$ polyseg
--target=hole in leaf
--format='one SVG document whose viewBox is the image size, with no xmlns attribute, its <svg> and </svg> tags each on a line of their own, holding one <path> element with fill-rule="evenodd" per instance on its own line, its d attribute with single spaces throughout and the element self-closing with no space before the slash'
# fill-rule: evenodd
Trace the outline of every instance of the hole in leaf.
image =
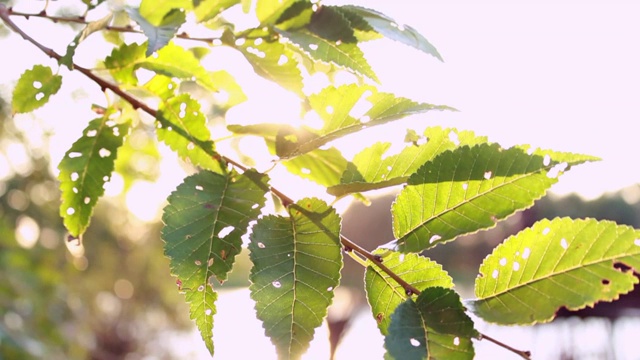
<svg viewBox="0 0 640 360">
<path fill-rule="evenodd" d="M 491 179 L 492 175 L 492 171 L 486 171 L 484 174 L 484 178 L 487 180 Z"/>
<path fill-rule="evenodd" d="M 454 347 L 455 346 L 459 346 L 460 344 L 460 339 L 459 337 L 455 337 L 453 340 Z"/>
<path fill-rule="evenodd" d="M 289 59 L 288 58 L 287 56 L 283 55 L 281 55 L 277 63 L 280 67 L 281 66 L 287 63 Z"/>
<path fill-rule="evenodd" d="M 80 175 L 76 172 L 74 172 L 70 174 L 70 177 L 71 181 L 74 181 L 78 180 L 79 176 Z"/>
<path fill-rule="evenodd" d="M 210 267 L 212 266 L 214 262 L 214 258 L 210 258 L 207 263 L 207 266 Z"/>
<path fill-rule="evenodd" d="M 415 347 L 419 347 L 421 345 L 419 341 L 417 339 L 413 338 L 410 339 L 410 344 Z"/>
<path fill-rule="evenodd" d="M 304 174 L 311 174 L 311 170 L 307 168 L 301 168 L 301 172 Z"/>
<path fill-rule="evenodd" d="M 457 133 L 453 131 L 451 131 L 448 136 L 451 142 L 452 141 L 456 147 L 457 146 L 460 144 L 459 138 Z"/>
<path fill-rule="evenodd" d="M 564 238 L 562 238 L 560 242 L 560 244 L 563 249 L 567 249 L 568 248 L 568 244 L 566 239 Z"/>
<path fill-rule="evenodd" d="M 327 291 L 333 291 L 333 287 L 331 286 L 327 288 Z"/>
<path fill-rule="evenodd" d="M 334 110 L 333 106 L 329 105 L 330 106 L 327 106 L 325 110 L 327 114 L 333 114 Z"/>
<path fill-rule="evenodd" d="M 196 289 L 201 292 L 204 291 L 204 285 L 201 285 Z"/>
<path fill-rule="evenodd" d="M 109 176 L 104 175 L 106 176 L 103 177 L 103 181 L 107 182 L 108 181 L 110 180 Z"/>
<path fill-rule="evenodd" d="M 405 258 L 405 254 L 403 253 L 402 252 L 399 256 L 399 262 L 403 262 Z"/>
<path fill-rule="evenodd" d="M 223 238 L 231 233 L 235 228 L 232 226 L 225 226 L 218 234 L 218 238 L 222 239 Z"/>
<path fill-rule="evenodd" d="M 530 256 L 531 252 L 530 248 L 525 248 L 523 252 L 522 257 L 523 259 L 527 259 Z"/>
<path fill-rule="evenodd" d="M 89 130 L 86 132 L 86 136 L 89 137 L 95 137 L 97 134 L 97 130 L 93 129 L 95 130 Z"/>
<path fill-rule="evenodd" d="M 545 155 L 543 161 L 543 165 L 546 166 L 550 165 L 551 161 L 551 159 L 549 155 L 547 155 L 549 154 Z"/>
<path fill-rule="evenodd" d="M 514 262 L 513 265 L 513 271 L 518 271 L 520 267 L 520 264 L 518 262 Z"/>
<path fill-rule="evenodd" d="M 195 260 L 195 265 L 197 266 L 199 266 L 203 263 L 199 260 Z"/>
<path fill-rule="evenodd" d="M 73 152 L 69 153 L 68 157 L 71 158 L 77 158 L 82 156 L 82 153 L 78 152 Z"/>
<path fill-rule="evenodd" d="M 497 278 L 499 274 L 499 271 L 497 269 L 492 272 L 492 276 L 494 279 L 498 279 Z"/>
<path fill-rule="evenodd" d="M 462 186 L 463 190 L 467 190 L 468 188 L 468 183 L 463 183 Z"/>
<path fill-rule="evenodd" d="M 310 44 L 308 45 L 309 49 L 314 50 L 314 51 L 318 49 L 318 45 L 316 44 Z"/>
<path fill-rule="evenodd" d="M 258 242 L 257 246 L 262 249 L 264 249 L 266 247 L 262 242 Z"/>
<path fill-rule="evenodd" d="M 281 287 L 281 283 L 278 281 L 273 281 L 272 284 L 275 288 L 279 288 Z"/>
<path fill-rule="evenodd" d="M 615 269 L 620 270 L 618 271 L 626 272 L 632 269 L 632 268 L 621 262 L 615 262 L 613 265 Z"/>
<path fill-rule="evenodd" d="M 72 191 L 77 194 L 78 192 L 78 190 L 75 186 L 74 188 L 73 186 Z"/>
<path fill-rule="evenodd" d="M 86 204 L 89 204 L 90 202 L 90 197 L 85 197 L 83 201 L 85 205 Z"/>
<path fill-rule="evenodd" d="M 364 116 L 360 118 L 360 122 L 363 124 L 365 124 L 369 122 L 371 120 L 369 116 Z"/>
<path fill-rule="evenodd" d="M 34 88 L 39 89 L 42 87 L 42 83 L 38 81 L 34 81 L 33 84 L 32 84 Z"/>
<path fill-rule="evenodd" d="M 190 151 L 194 149 L 195 149 L 195 145 L 191 142 L 187 145 L 187 150 L 191 150 Z"/>
<path fill-rule="evenodd" d="M 437 235 L 434 235 L 430 238 L 429 243 L 431 244 L 437 241 L 442 239 L 442 237 L 441 236 L 436 234 Z"/>
<path fill-rule="evenodd" d="M 212 310 L 210 309 L 206 309 L 205 312 L 206 315 L 209 316 L 212 314 Z"/>
<path fill-rule="evenodd" d="M 634 242 L 634 245 L 639 246 L 640 246 L 640 239 L 636 239 Z"/>
<path fill-rule="evenodd" d="M 252 205 L 251 209 L 255 209 L 259 207 L 259 204 L 255 203 L 257 204 Z"/>
<path fill-rule="evenodd" d="M 546 227 L 548 228 L 546 228 L 542 231 L 542 235 L 546 235 L 549 234 L 550 230 L 550 228 Z"/>
<path fill-rule="evenodd" d="M 566 162 L 562 162 L 564 163 L 557 164 L 552 167 L 547 173 L 547 177 L 550 178 L 556 178 L 567 169 L 568 165 Z"/>
<path fill-rule="evenodd" d="M 236 39 L 235 44 L 237 46 L 241 46 L 245 44 L 245 39 L 243 38 L 238 38 L 240 39 Z"/>
<path fill-rule="evenodd" d="M 75 213 L 75 209 L 73 207 L 69 207 L 66 212 L 69 215 L 73 215 Z"/>
<path fill-rule="evenodd" d="M 98 153 L 99 153 L 99 156 L 103 158 L 108 157 L 111 155 L 111 151 L 105 148 L 101 148 Z"/>
<path fill-rule="evenodd" d="M 204 190 L 202 186 L 201 185 L 197 185 L 196 184 L 195 189 L 199 191 L 203 191 Z"/>
<path fill-rule="evenodd" d="M 254 40 L 254 45 L 258 46 L 262 44 L 263 43 L 263 39 L 262 38 L 258 38 Z"/>
<path fill-rule="evenodd" d="M 499 262 L 499 263 L 501 266 L 505 266 L 507 264 L 507 260 L 506 258 L 502 258 Z"/>
<path fill-rule="evenodd" d="M 38 92 L 35 96 L 35 98 L 38 102 L 39 101 L 45 97 L 44 93 L 40 92 Z"/>
<path fill-rule="evenodd" d="M 112 120 L 109 120 L 104 124 L 109 127 L 114 127 L 116 124 L 116 122 Z"/>
</svg>

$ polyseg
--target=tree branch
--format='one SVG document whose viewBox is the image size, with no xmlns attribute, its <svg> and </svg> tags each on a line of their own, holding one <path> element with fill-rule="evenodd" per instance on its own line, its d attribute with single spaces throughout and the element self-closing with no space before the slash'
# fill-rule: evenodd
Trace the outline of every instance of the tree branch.
<svg viewBox="0 0 640 360">
<path fill-rule="evenodd" d="M 86 23 L 82 17 L 74 18 L 63 18 L 51 17 L 43 13 L 37 15 L 12 12 L 11 9 L 0 3 L 0 17 L 7 26 L 45 53 L 46 55 L 59 61 L 63 57 L 53 50 L 44 46 L 28 35 L 23 31 L 10 19 L 10 15 L 23 16 L 27 18 L 31 16 L 45 17 L 57 21 L 69 21 L 81 23 Z M 129 103 L 135 109 L 140 109 L 156 119 L 159 113 L 154 109 L 123 90 L 118 86 L 94 74 L 88 69 L 80 66 L 73 63 L 73 69 L 78 71 L 93 81 L 100 86 L 102 91 L 108 89 Z M 354 251 L 360 254 L 365 258 L 373 263 L 398 283 L 405 291 L 407 295 L 419 295 L 421 291 L 408 283 L 383 264 L 382 258 L 368 251 L 341 234 L 340 235 L 341 244 L 346 251 Z M 213 151 L 203 142 L 197 139 L 192 138 L 188 134 L 178 132 L 184 137 L 196 144 L 213 157 L 218 160 L 231 165 L 243 171 L 248 170 L 245 166 L 235 161 Z M 526 359 L 530 359 L 530 352 L 518 350 L 481 333 L 479 339 L 486 339 Z M 295 203 L 292 199 L 274 187 L 270 187 L 270 191 L 281 200 L 285 207 Z M 176 125 L 175 129 L 180 129 Z"/>
</svg>

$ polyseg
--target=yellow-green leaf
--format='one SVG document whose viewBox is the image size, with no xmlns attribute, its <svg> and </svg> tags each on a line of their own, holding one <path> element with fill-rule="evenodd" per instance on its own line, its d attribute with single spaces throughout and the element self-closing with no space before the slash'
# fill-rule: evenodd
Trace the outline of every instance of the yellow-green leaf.
<svg viewBox="0 0 640 360">
<path fill-rule="evenodd" d="M 60 89 L 62 82 L 62 77 L 59 75 L 54 75 L 50 67 L 41 65 L 35 65 L 34 67 L 24 72 L 19 79 L 13 92 L 12 101 L 12 111 L 15 113 L 23 113 L 32 111 L 42 106 L 48 102 L 50 96 L 56 93 Z"/>
</svg>

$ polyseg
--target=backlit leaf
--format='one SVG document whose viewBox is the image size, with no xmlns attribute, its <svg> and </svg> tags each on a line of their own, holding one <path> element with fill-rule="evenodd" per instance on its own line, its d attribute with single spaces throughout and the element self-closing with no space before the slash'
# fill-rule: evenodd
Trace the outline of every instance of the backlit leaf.
<svg viewBox="0 0 640 360">
<path fill-rule="evenodd" d="M 291 173 L 315 182 L 325 187 L 337 184 L 340 180 L 340 176 L 347 166 L 347 161 L 339 150 L 334 147 L 326 149 L 317 149 L 302 155 L 282 162 L 288 170 Z"/>
<path fill-rule="evenodd" d="M 255 11 L 258 19 L 261 25 L 271 25 L 275 24 L 282 14 L 298 0 L 256 0 L 256 7 Z"/>
<path fill-rule="evenodd" d="M 75 237 L 80 237 L 88 227 L 93 210 L 98 200 L 104 193 L 104 184 L 108 182 L 114 169 L 114 164 L 118 150 L 129 131 L 129 122 L 119 124 L 111 118 L 110 113 L 106 113 L 103 117 L 91 120 L 81 136 L 65 154 L 58 167 L 61 193 L 60 214 L 64 221 L 64 225 L 71 235 Z"/>
<path fill-rule="evenodd" d="M 306 53 L 314 59 L 327 63 L 334 64 L 353 72 L 361 76 L 365 76 L 377 82 L 380 82 L 364 57 L 364 55 L 356 43 L 351 43 L 339 41 L 339 42 L 328 40 L 314 33 L 304 30 L 292 31 L 278 30 L 279 33 L 284 36 Z"/>
<path fill-rule="evenodd" d="M 314 13 L 313 8 L 314 8 L 314 4 L 307 0 L 298 0 L 280 14 L 276 23 L 277 28 L 285 30 L 301 28 L 309 24 Z"/>
<path fill-rule="evenodd" d="M 59 60 L 59 65 L 64 65 L 68 67 L 68 69 L 73 70 L 73 58 L 75 54 L 76 49 L 79 45 L 84 31 L 80 31 L 75 37 L 67 46 L 65 54 Z"/>
<path fill-rule="evenodd" d="M 148 23 L 154 26 L 158 26 L 165 25 L 168 17 L 171 17 L 172 11 L 179 10 L 189 10 L 193 8 L 193 0 L 143 0 L 140 2 L 139 13 Z"/>
<path fill-rule="evenodd" d="M 155 26 L 145 19 L 136 8 L 126 7 L 125 9 L 127 13 L 139 26 L 148 40 L 147 45 L 146 56 L 150 56 L 155 52 L 165 47 L 174 36 L 185 21 L 185 15 L 184 11 L 174 11 L 169 14 L 167 18 L 163 20 L 163 25 Z"/>
<path fill-rule="evenodd" d="M 474 350 L 471 338 L 479 336 L 473 326 L 473 322 L 467 315 L 458 295 L 453 290 L 440 287 L 432 287 L 426 289 L 417 297 L 416 301 L 408 300 L 399 305 L 392 316 L 388 334 L 385 338 L 385 347 L 393 358 L 405 360 L 416 359 L 449 359 L 462 360 L 474 358 Z"/>
<path fill-rule="evenodd" d="M 598 221 L 594 219 L 576 220 L 568 218 L 557 218 L 552 220 L 543 220 L 507 239 L 486 258 L 480 268 L 480 276 L 476 279 L 475 292 L 477 299 L 469 303 L 474 313 L 487 321 L 505 324 L 528 324 L 551 321 L 562 306 L 574 311 L 592 305 L 597 302 L 618 300 L 619 295 L 629 293 L 639 281 L 634 272 L 640 271 L 640 231 L 624 225 L 618 225 L 610 221 Z"/>
<path fill-rule="evenodd" d="M 294 52 L 278 41 L 277 37 L 261 30 L 256 30 L 248 35 L 251 38 L 241 38 L 235 41 L 234 45 L 245 57 L 258 75 L 268 80 L 272 81 L 297 94 L 302 96 L 303 81 L 301 73 L 298 67 L 298 63 L 294 56 Z"/>
<path fill-rule="evenodd" d="M 476 137 L 472 132 L 453 129 L 443 129 L 439 127 L 426 128 L 423 137 L 415 134 L 416 142 L 407 146 L 398 154 L 383 157 L 392 143 L 377 143 L 357 154 L 342 175 L 340 184 L 327 189 L 328 193 L 337 196 L 342 196 L 350 193 L 367 191 L 401 184 L 406 182 L 411 174 L 415 172 L 426 162 L 432 160 L 439 154 L 447 150 L 451 150 L 458 146 L 471 145 L 486 142 L 486 137 Z"/>
<path fill-rule="evenodd" d="M 200 104 L 188 95 L 184 93 L 168 100 L 161 105 L 158 111 L 156 119 L 158 123 L 157 129 L 158 139 L 166 143 L 184 159 L 188 159 L 192 164 L 210 170 L 220 173 L 225 171 L 218 160 L 214 148 L 214 144 L 210 137 L 210 133 L 206 125 L 206 120 L 200 109 Z"/>
<path fill-rule="evenodd" d="M 307 27 L 311 32 L 321 37 L 330 41 L 337 42 L 357 43 L 357 39 L 354 35 L 354 31 L 348 19 L 343 16 L 341 12 L 334 7 L 328 6 L 321 6 L 317 11 L 313 13 L 311 20 Z"/>
<path fill-rule="evenodd" d="M 442 269 L 441 265 L 425 257 L 415 254 L 404 254 L 384 249 L 374 250 L 374 254 L 382 256 L 384 265 L 412 286 L 422 291 L 430 287 L 439 286 L 449 288 L 453 287 L 452 278 Z M 368 301 L 371 307 L 372 313 L 382 334 L 386 336 L 389 332 L 389 326 L 391 319 L 391 315 L 399 305 L 409 298 L 402 287 L 386 273 L 372 263 L 368 263 L 365 275 L 365 288 Z"/>
<path fill-rule="evenodd" d="M 14 89 L 12 97 L 12 111 L 15 113 L 23 113 L 32 111 L 42 106 L 48 102 L 50 96 L 56 93 L 60 89 L 62 82 L 62 77 L 59 75 L 54 75 L 50 67 L 39 65 L 35 65 L 30 69 L 25 71 L 20 77 Z"/>
<path fill-rule="evenodd" d="M 249 222 L 256 219 L 265 203 L 265 194 L 268 190 L 267 177 L 251 170 L 241 174 L 231 172 L 223 175 L 207 171 L 202 171 L 186 178 L 168 198 L 168 205 L 164 208 L 162 237 L 165 243 L 164 247 L 165 255 L 169 258 L 172 275 L 176 277 L 180 290 L 184 292 L 190 307 L 190 317 L 194 320 L 209 351 L 213 354 L 213 315 L 217 312 L 214 303 L 218 295 L 214 290 L 215 282 L 224 282 L 233 265 L 236 255 L 241 251 L 242 237 L 247 231 Z"/>
<path fill-rule="evenodd" d="M 145 44 L 130 43 L 132 44 L 123 44 L 122 46 L 113 49 L 110 55 L 105 58 L 105 67 L 110 70 L 111 74 L 118 83 L 135 86 L 138 82 L 135 72 L 138 63 L 145 59 Z"/>
<path fill-rule="evenodd" d="M 358 6 L 350 5 L 340 7 L 343 11 L 348 12 L 361 17 L 377 32 L 392 40 L 408 45 L 433 56 L 442 61 L 442 58 L 434 46 L 428 40 L 412 27 L 396 23 L 393 19 L 377 11 Z"/>
<path fill-rule="evenodd" d="M 320 92 L 309 97 L 309 103 L 311 107 L 320 117 L 323 121 L 323 127 L 319 130 L 304 127 L 299 129 L 283 127 L 277 137 L 276 142 L 277 155 L 282 158 L 288 158 L 300 155 L 317 148 L 331 141 L 366 128 L 383 124 L 412 115 L 433 110 L 440 110 L 451 109 L 445 106 L 438 106 L 422 103 L 417 103 L 405 98 L 398 98 L 388 93 L 378 93 L 374 86 L 349 84 L 338 87 L 329 86 Z"/>
<path fill-rule="evenodd" d="M 194 1 L 195 6 L 194 11 L 196 18 L 197 22 L 204 22 L 212 19 L 219 15 L 223 11 L 235 5 L 240 3 L 240 0 L 202 0 L 197 2 Z"/>
<path fill-rule="evenodd" d="M 424 164 L 417 172 L 410 176 L 407 185 L 398 196 L 392 207 L 394 236 L 397 240 L 398 250 L 405 252 L 417 252 L 453 239 L 459 235 L 465 234 L 492 227 L 500 220 L 520 210 L 530 207 L 534 201 L 542 197 L 551 185 L 557 182 L 559 176 L 571 166 L 598 159 L 591 156 L 543 151 L 529 152 L 517 147 L 505 149 L 496 144 L 482 144 L 472 147 L 466 146 L 442 153 L 433 160 Z"/>
<path fill-rule="evenodd" d="M 263 218 L 253 227 L 249 247 L 251 259 L 254 265 L 251 271 L 251 296 L 256 302 L 257 317 L 262 321 L 265 332 L 275 344 L 280 359 L 298 359 L 306 351 L 317 327 L 321 325 L 334 294 L 333 290 L 338 286 L 342 261 L 340 241 L 340 218 L 333 209 L 320 200 L 307 197 L 288 207 L 288 217 L 270 215 Z"/>
</svg>

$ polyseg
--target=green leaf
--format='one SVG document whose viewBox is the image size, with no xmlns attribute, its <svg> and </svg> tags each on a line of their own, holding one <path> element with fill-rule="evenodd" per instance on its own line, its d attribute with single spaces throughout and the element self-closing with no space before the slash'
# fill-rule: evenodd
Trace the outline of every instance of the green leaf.
<svg viewBox="0 0 640 360">
<path fill-rule="evenodd" d="M 39 65 L 35 65 L 30 69 L 25 71 L 20 77 L 14 89 L 12 97 L 12 111 L 15 113 L 24 113 L 32 111 L 42 106 L 48 102 L 50 96 L 56 93 L 60 89 L 62 82 L 62 77 L 59 75 L 54 75 L 50 67 Z"/>
<path fill-rule="evenodd" d="M 247 97 L 243 91 L 242 88 L 236 81 L 231 74 L 224 70 L 220 70 L 210 73 L 213 83 L 216 87 L 216 92 L 219 96 L 221 102 L 218 106 L 228 109 L 247 100 Z"/>
<path fill-rule="evenodd" d="M 326 187 L 339 183 L 341 174 L 347 168 L 347 161 L 339 150 L 334 147 L 326 149 L 317 149 L 295 158 L 282 161 L 283 165 L 287 168 L 290 173 L 297 175 L 303 178 L 308 179 Z"/>
<path fill-rule="evenodd" d="M 274 25 L 278 20 L 283 13 L 290 7 L 295 4 L 299 0 L 257 0 L 255 12 L 259 21 L 262 26 L 267 25 Z"/>
<path fill-rule="evenodd" d="M 74 66 L 73 65 L 73 57 L 75 54 L 76 49 L 79 45 L 84 32 L 82 31 L 76 35 L 76 36 L 67 46 L 65 54 L 60 58 L 58 62 L 60 65 L 64 65 L 68 67 L 68 69 L 73 70 Z"/>
<path fill-rule="evenodd" d="M 306 0 L 299 0 L 294 3 L 281 14 L 276 22 L 277 28 L 285 30 L 301 28 L 309 24 L 314 13 L 314 4 Z"/>
<path fill-rule="evenodd" d="M 189 96 L 189 94 L 184 93 L 170 99 L 161 105 L 156 118 L 158 122 L 157 131 L 158 139 L 164 142 L 182 158 L 187 159 L 194 165 L 216 172 L 221 173 L 225 172 L 217 158 L 214 148 L 214 144 L 210 137 L 210 133 L 206 125 L 206 120 L 200 109 L 200 104 Z"/>
<path fill-rule="evenodd" d="M 385 347 L 394 359 L 453 359 L 458 360 L 473 359 L 475 354 L 471 338 L 479 336 L 473 325 L 473 321 L 467 316 L 458 296 L 453 290 L 440 287 L 426 288 L 417 298 L 416 301 L 408 300 L 399 305 L 392 316 L 388 334 L 385 338 Z"/>
<path fill-rule="evenodd" d="M 546 151 L 528 152 L 521 148 L 502 149 L 498 144 L 483 144 L 472 147 L 466 146 L 442 153 L 433 160 L 425 164 L 409 178 L 407 186 L 401 191 L 392 207 L 393 228 L 399 250 L 405 252 L 418 252 L 455 238 L 456 236 L 495 226 L 496 222 L 520 210 L 530 207 L 534 201 L 542 197 L 550 186 L 558 181 L 557 177 L 572 166 L 597 159 L 590 156 Z"/>
<path fill-rule="evenodd" d="M 275 344 L 280 359 L 297 359 L 306 351 L 317 327 L 321 325 L 333 297 L 333 290 L 338 286 L 342 261 L 340 241 L 340 218 L 333 209 L 320 200 L 312 198 L 305 198 L 287 208 L 289 217 L 269 215 L 259 220 L 253 228 L 249 247 L 251 259 L 254 265 L 251 271 L 251 296 L 256 302 L 257 317 L 262 321 L 265 332 Z"/>
<path fill-rule="evenodd" d="M 212 19 L 219 15 L 223 11 L 235 5 L 240 3 L 240 0 L 202 0 L 200 1 L 194 1 L 195 8 L 194 11 L 196 18 L 197 22 L 204 22 Z"/>
<path fill-rule="evenodd" d="M 417 49 L 433 56 L 442 61 L 442 58 L 434 46 L 423 36 L 416 30 L 410 26 L 397 24 L 394 20 L 379 12 L 359 6 L 348 5 L 340 7 L 343 11 L 350 13 L 354 16 L 358 16 L 364 19 L 378 33 L 386 37 Z"/>
<path fill-rule="evenodd" d="M 283 36 L 296 45 L 304 52 L 313 58 L 323 62 L 336 65 L 351 71 L 358 75 L 367 77 L 379 83 L 379 81 L 377 77 L 364 57 L 364 55 L 356 43 L 340 42 L 336 42 L 328 40 L 314 33 L 303 30 L 294 31 L 276 30 Z"/>
<path fill-rule="evenodd" d="M 439 286 L 449 288 L 453 287 L 453 280 L 442 268 L 440 264 L 417 254 L 404 254 L 384 249 L 374 250 L 374 254 L 382 256 L 384 265 L 412 286 L 422 291 L 430 287 Z M 368 263 L 365 275 L 365 288 L 368 301 L 371 307 L 372 313 L 382 334 L 387 336 L 391 315 L 399 305 L 409 298 L 402 287 L 385 272 L 372 263 Z"/>
<path fill-rule="evenodd" d="M 164 247 L 165 255 L 169 257 L 172 276 L 176 277 L 181 290 L 185 292 L 187 301 L 190 305 L 190 317 L 194 320 L 209 351 L 214 354 L 212 335 L 213 327 L 213 316 L 216 311 L 214 303 L 217 297 L 214 287 L 215 281 L 224 282 L 233 265 L 236 255 L 241 251 L 242 237 L 247 231 L 249 222 L 256 219 L 265 203 L 265 194 L 268 190 L 267 177 L 252 170 L 241 174 L 233 172 L 223 175 L 207 171 L 203 171 L 186 178 L 168 198 L 168 205 L 164 208 L 162 238 L 165 243 Z"/>
<path fill-rule="evenodd" d="M 640 271 L 640 231 L 624 225 L 618 225 L 610 221 L 598 221 L 594 219 L 575 220 L 568 218 L 558 218 L 551 220 L 543 220 L 507 239 L 486 258 L 480 268 L 480 274 L 475 283 L 476 300 L 469 303 L 473 312 L 487 321 L 505 324 L 529 324 L 553 320 L 557 310 L 562 307 L 575 310 L 590 306 L 600 301 L 614 301 L 622 294 L 630 292 L 639 281 L 634 272 Z"/>
<path fill-rule="evenodd" d="M 288 158 L 300 155 L 317 148 L 331 141 L 366 128 L 383 124 L 412 115 L 433 110 L 443 110 L 452 108 L 422 103 L 417 103 L 405 98 L 398 98 L 388 93 L 378 93 L 375 87 L 367 85 L 362 86 L 353 84 L 336 87 L 330 86 L 324 89 L 320 93 L 311 95 L 309 99 L 310 106 L 320 117 L 324 123 L 320 131 L 305 127 L 296 130 L 292 127 L 283 127 L 277 137 L 276 142 L 277 155 L 282 158 Z M 364 114 L 354 114 L 358 112 Z M 368 109 L 365 113 L 364 109 Z"/>
<path fill-rule="evenodd" d="M 118 150 L 129 131 L 130 126 L 129 122 L 118 124 L 111 117 L 111 113 L 107 112 L 103 117 L 92 120 L 85 129 L 82 136 L 77 140 L 65 154 L 58 167 L 61 193 L 60 214 L 64 221 L 64 225 L 71 235 L 75 237 L 80 237 L 88 227 L 93 210 L 98 200 L 104 193 L 104 185 L 109 179 L 114 169 L 114 164 Z"/>
<path fill-rule="evenodd" d="M 148 91 L 157 96 L 161 99 L 166 101 L 170 98 L 174 97 L 178 86 L 172 79 L 163 75 L 154 75 L 148 82 L 144 84 L 143 88 Z"/>
<path fill-rule="evenodd" d="M 144 68 L 169 77 L 173 77 L 185 80 L 194 80 L 207 89 L 213 91 L 218 91 L 219 88 L 214 79 L 212 73 L 208 72 L 200 63 L 193 53 L 180 46 L 171 43 L 160 50 L 153 56 L 146 58 L 137 64 L 137 66 Z"/>
<path fill-rule="evenodd" d="M 382 158 L 392 143 L 377 143 L 357 154 L 342 175 L 340 184 L 327 189 L 328 193 L 335 196 L 343 196 L 350 193 L 367 191 L 401 184 L 407 182 L 409 176 L 415 172 L 426 162 L 432 160 L 439 154 L 447 150 L 451 150 L 458 146 L 479 144 L 487 141 L 486 137 L 476 137 L 472 132 L 453 129 L 443 129 L 439 127 L 426 128 L 423 137 L 414 132 L 414 143 L 404 148 L 400 153 Z"/>
<path fill-rule="evenodd" d="M 233 45 L 237 49 L 242 53 L 258 75 L 270 81 L 272 81 L 293 92 L 302 96 L 303 80 L 294 52 L 278 41 L 277 37 L 261 30 L 255 30 L 244 38 L 237 39 Z"/>
<path fill-rule="evenodd" d="M 65 55 L 59 60 L 59 64 L 67 66 L 70 70 L 73 70 L 73 57 L 77 48 L 81 42 L 85 40 L 87 37 L 95 32 L 105 29 L 111 22 L 113 18 L 113 13 L 109 12 L 107 15 L 102 18 L 88 23 L 81 32 L 77 34 L 77 35 L 72 42 L 68 44 Z"/>
<path fill-rule="evenodd" d="M 193 0 L 141 0 L 139 10 L 138 8 L 139 13 L 150 25 L 157 26 L 166 25 L 167 19 L 171 17 L 176 10 L 184 12 L 184 10 L 191 10 L 193 7 Z"/>
<path fill-rule="evenodd" d="M 163 24 L 158 26 L 153 25 L 140 14 L 139 9 L 128 7 L 124 7 L 127 13 L 140 27 L 148 40 L 146 53 L 146 56 L 150 56 L 155 52 L 165 47 L 175 35 L 186 19 L 184 11 L 176 10 L 165 15 L 168 16 L 162 20 Z"/>
<path fill-rule="evenodd" d="M 357 40 L 350 22 L 336 7 L 326 6 L 321 6 L 318 10 L 314 12 L 309 23 L 307 28 L 313 33 L 329 41 L 338 42 L 356 43 Z"/>
<path fill-rule="evenodd" d="M 118 48 L 114 48 L 109 56 L 105 57 L 105 67 L 110 70 L 111 74 L 114 78 L 114 80 L 121 84 L 134 86 L 138 84 L 138 80 L 135 73 L 138 63 L 145 59 L 145 46 L 135 43 L 130 44 L 124 44 Z"/>
</svg>

